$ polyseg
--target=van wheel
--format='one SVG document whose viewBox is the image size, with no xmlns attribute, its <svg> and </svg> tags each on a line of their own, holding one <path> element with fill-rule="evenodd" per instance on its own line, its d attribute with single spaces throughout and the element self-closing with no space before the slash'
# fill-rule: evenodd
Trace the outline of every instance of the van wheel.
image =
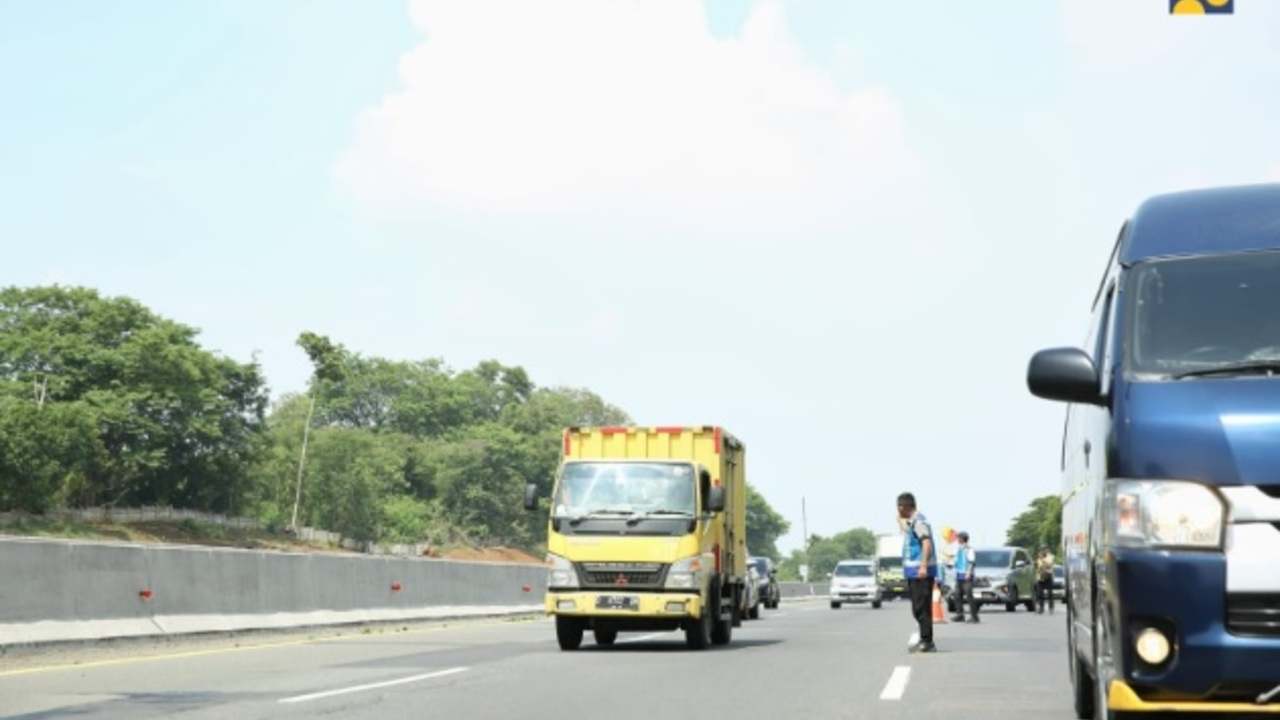
<svg viewBox="0 0 1280 720">
<path fill-rule="evenodd" d="M 875 609 L 880 609 L 883 603 L 879 600 L 873 600 L 871 604 L 872 608 Z"/>
<path fill-rule="evenodd" d="M 1095 594 L 1093 631 L 1094 645 L 1094 672 L 1092 686 L 1093 708 L 1095 720 L 1124 720 L 1133 716 L 1128 713 L 1119 713 L 1108 709 L 1108 695 L 1111 681 L 1116 678 L 1110 633 L 1110 623 L 1105 620 L 1100 621 L 1100 616 L 1106 611 Z"/>
<path fill-rule="evenodd" d="M 561 650 L 568 651 L 577 650 L 582 644 L 584 632 L 584 623 L 579 619 L 562 616 L 556 616 L 556 635 Z"/>
<path fill-rule="evenodd" d="M 830 604 L 831 609 L 837 610 L 841 609 L 841 603 L 839 602 L 832 601 Z"/>
<path fill-rule="evenodd" d="M 749 610 L 748 615 L 749 619 L 755 620 L 760 618 L 761 607 L 759 603 L 758 603 Z"/>
<path fill-rule="evenodd" d="M 1094 692 L 1093 682 L 1084 663 L 1076 652 L 1076 646 L 1074 634 L 1074 624 L 1071 609 L 1067 610 L 1067 643 L 1069 674 L 1072 685 L 1074 709 L 1078 720 L 1092 720 L 1094 713 Z"/>
<path fill-rule="evenodd" d="M 1016 609 L 1018 602 L 1018 592 L 1016 586 L 1013 586 L 1010 591 L 1010 600 L 1005 604 L 1006 611 L 1011 613 L 1016 611 Z"/>
</svg>

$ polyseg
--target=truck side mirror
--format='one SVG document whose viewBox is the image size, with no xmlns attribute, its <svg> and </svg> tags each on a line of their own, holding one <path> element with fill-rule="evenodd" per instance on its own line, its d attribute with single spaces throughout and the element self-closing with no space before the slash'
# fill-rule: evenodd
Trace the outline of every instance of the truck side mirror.
<svg viewBox="0 0 1280 720">
<path fill-rule="evenodd" d="M 1030 392 L 1037 397 L 1050 400 L 1106 406 L 1106 402 L 1102 396 L 1099 374 L 1092 359 L 1084 351 L 1074 348 L 1056 348 L 1037 352 L 1032 358 L 1028 367 L 1027 382 Z"/>
<path fill-rule="evenodd" d="M 717 513 L 725 510 L 726 500 L 724 487 L 720 485 L 715 485 L 710 488 L 705 499 L 705 508 L 708 512 Z"/>
<path fill-rule="evenodd" d="M 523 504 L 525 509 L 531 511 L 537 509 L 537 504 L 538 488 L 536 484 L 532 483 L 528 483 L 525 488 Z"/>
</svg>

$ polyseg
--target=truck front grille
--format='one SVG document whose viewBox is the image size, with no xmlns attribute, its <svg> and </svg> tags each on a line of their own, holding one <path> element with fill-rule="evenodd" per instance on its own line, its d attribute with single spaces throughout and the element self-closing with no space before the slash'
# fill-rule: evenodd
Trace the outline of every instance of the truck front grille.
<svg viewBox="0 0 1280 720">
<path fill-rule="evenodd" d="M 581 584 L 587 588 L 603 588 L 654 589 L 662 587 L 665 581 L 667 565 L 656 563 L 581 563 L 577 566 Z"/>
<path fill-rule="evenodd" d="M 1230 593 L 1227 597 L 1227 630 L 1237 635 L 1280 637 L 1280 593 Z"/>
</svg>

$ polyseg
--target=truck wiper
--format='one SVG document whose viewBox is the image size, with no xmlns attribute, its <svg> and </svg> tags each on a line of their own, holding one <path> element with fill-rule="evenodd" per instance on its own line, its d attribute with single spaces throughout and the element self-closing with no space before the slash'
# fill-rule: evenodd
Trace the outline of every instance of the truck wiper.
<svg viewBox="0 0 1280 720">
<path fill-rule="evenodd" d="M 631 515 L 632 511 L 628 509 L 619 509 L 603 508 L 593 510 L 581 515 L 574 516 L 569 519 L 570 526 L 576 526 L 586 519 L 595 517 L 621 515 Z"/>
<path fill-rule="evenodd" d="M 665 509 L 656 509 L 640 513 L 632 514 L 627 520 L 627 525 L 634 525 L 646 518 L 661 515 L 676 515 L 684 517 L 691 517 L 692 515 L 689 511 L 685 510 Z"/>
<path fill-rule="evenodd" d="M 1269 375 L 1280 371 L 1280 359 L 1269 359 L 1237 362 L 1185 371 L 1173 374 L 1172 379 L 1181 379 L 1195 377 L 1202 377 L 1259 374 L 1265 374 Z"/>
</svg>

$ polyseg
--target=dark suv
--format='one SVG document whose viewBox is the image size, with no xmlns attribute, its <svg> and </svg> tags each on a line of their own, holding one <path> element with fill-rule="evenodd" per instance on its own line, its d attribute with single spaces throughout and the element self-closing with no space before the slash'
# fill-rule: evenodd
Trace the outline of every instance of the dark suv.
<svg viewBox="0 0 1280 720">
<path fill-rule="evenodd" d="M 759 578 L 759 594 L 760 602 L 768 609 L 778 609 L 781 597 L 780 588 L 776 576 L 776 568 L 772 560 L 767 557 L 750 557 L 748 562 L 756 568 Z"/>
</svg>

